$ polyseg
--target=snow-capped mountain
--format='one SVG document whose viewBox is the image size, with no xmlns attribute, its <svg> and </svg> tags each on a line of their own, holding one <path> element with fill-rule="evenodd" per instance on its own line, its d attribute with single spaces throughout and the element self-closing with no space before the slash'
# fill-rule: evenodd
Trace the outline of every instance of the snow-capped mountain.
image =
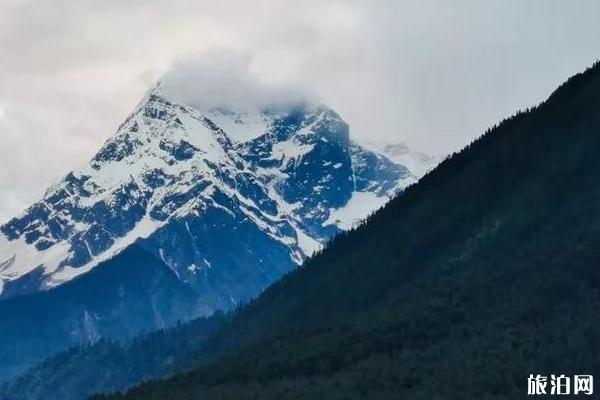
<svg viewBox="0 0 600 400">
<path fill-rule="evenodd" d="M 405 166 L 417 179 L 421 177 L 438 165 L 446 156 L 435 154 L 428 154 L 410 149 L 408 145 L 404 143 L 392 143 L 367 141 L 360 144 L 365 148 L 382 155 L 397 164 Z"/>
<path fill-rule="evenodd" d="M 202 111 L 166 98 L 159 84 L 149 92 L 136 109 L 86 166 L 70 173 L 60 182 L 48 190 L 43 199 L 0 228 L 0 254 L 5 261 L 0 265 L 0 296 L 4 298 L 55 287 L 89 271 L 101 262 L 110 258 L 141 238 L 146 239 L 146 246 L 158 255 L 180 280 L 204 292 L 207 278 L 226 269 L 228 274 L 243 265 L 244 271 L 235 279 L 242 284 L 246 273 L 262 275 L 250 292 L 254 293 L 306 258 L 340 229 L 346 229 L 382 205 L 396 192 L 420 177 L 433 164 L 411 165 L 415 172 L 377 152 L 368 150 L 350 141 L 348 127 L 335 112 L 321 105 L 305 104 L 240 112 L 221 107 Z M 247 290 L 218 293 L 217 308 L 233 305 L 247 296 Z"/>
<path fill-rule="evenodd" d="M 21 215 L 0 227 L 0 355 L 0 381 L 15 375 L 31 364 L 75 344 L 104 337 L 125 338 L 146 331 L 167 327 L 184 320 L 231 308 L 259 294 L 266 287 L 303 261 L 335 234 L 354 225 L 407 185 L 415 182 L 430 165 L 412 170 L 373 150 L 369 150 L 351 141 L 347 124 L 333 110 L 312 101 L 277 107 L 244 108 L 192 106 L 173 97 L 158 83 L 85 167 L 70 172 Z"/>
</svg>

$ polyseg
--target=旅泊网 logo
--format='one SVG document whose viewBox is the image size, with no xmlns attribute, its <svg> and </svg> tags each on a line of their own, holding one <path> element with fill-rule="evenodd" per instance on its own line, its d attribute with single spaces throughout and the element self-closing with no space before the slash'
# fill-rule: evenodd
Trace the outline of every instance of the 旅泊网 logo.
<svg viewBox="0 0 600 400">
<path fill-rule="evenodd" d="M 542 395 L 560 396 L 563 395 L 592 395 L 594 391 L 593 386 L 593 375 L 575 375 L 571 377 L 563 374 L 546 376 L 538 374 L 536 375 L 530 374 L 528 380 L 528 387 L 527 394 L 531 396 Z"/>
</svg>

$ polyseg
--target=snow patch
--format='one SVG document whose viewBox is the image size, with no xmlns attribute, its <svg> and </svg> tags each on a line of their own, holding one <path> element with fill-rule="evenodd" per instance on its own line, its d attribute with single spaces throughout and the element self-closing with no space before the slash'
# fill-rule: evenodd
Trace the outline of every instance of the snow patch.
<svg viewBox="0 0 600 400">
<path fill-rule="evenodd" d="M 256 138 L 266 133 L 269 128 L 269 120 L 264 114 L 257 110 L 251 111 L 232 111 L 221 108 L 210 110 L 206 115 L 209 119 L 223 130 L 233 142 L 242 143 Z"/>
<path fill-rule="evenodd" d="M 322 225 L 324 226 L 335 225 L 341 229 L 346 230 L 353 228 L 375 211 L 385 205 L 390 200 L 386 197 L 380 197 L 373 193 L 369 192 L 354 192 L 346 205 L 337 209 L 331 209 L 329 217 Z"/>
<path fill-rule="evenodd" d="M 307 258 L 311 256 L 323 248 L 323 244 L 309 236 L 300 229 L 296 229 L 297 239 L 297 244 Z"/>
</svg>

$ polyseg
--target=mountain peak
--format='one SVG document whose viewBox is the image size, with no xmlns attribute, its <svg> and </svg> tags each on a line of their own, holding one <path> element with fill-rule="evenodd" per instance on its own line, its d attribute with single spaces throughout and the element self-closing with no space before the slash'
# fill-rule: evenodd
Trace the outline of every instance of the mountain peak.
<svg viewBox="0 0 600 400">
<path fill-rule="evenodd" d="M 132 330 L 163 328 L 166 322 L 211 314 L 217 310 L 226 310 L 250 299 L 305 260 L 336 234 L 352 227 L 421 175 L 379 154 L 350 141 L 348 126 L 334 110 L 312 101 L 272 103 L 256 102 L 257 106 L 237 103 L 223 106 L 186 102 L 164 90 L 164 82 L 155 85 L 86 166 L 72 171 L 47 191 L 44 197 L 19 216 L 0 227 L 0 299 L 23 297 L 42 290 L 47 298 L 57 297 L 66 321 L 49 322 L 63 347 L 74 344 L 72 331 L 81 321 L 81 285 L 92 291 L 100 285 L 96 278 L 149 294 L 161 293 L 161 302 L 155 304 L 155 296 L 143 303 L 123 304 L 123 293 L 102 299 L 107 304 L 86 306 L 85 326 L 91 324 L 105 336 L 122 337 L 123 323 L 110 323 L 125 313 L 138 313 L 139 306 L 156 318 L 139 322 Z M 155 259 L 154 267 L 173 278 L 168 289 L 131 266 L 131 247 L 143 249 L 143 253 Z M 195 299 L 181 306 L 168 308 L 180 297 Z"/>
<path fill-rule="evenodd" d="M 292 263 L 299 263 L 341 228 L 347 228 L 350 223 L 330 218 L 334 211 L 349 203 L 354 191 L 373 192 L 382 199 L 370 203 L 379 206 L 419 175 L 350 142 L 348 126 L 335 111 L 319 103 L 307 101 L 250 107 L 246 105 L 218 106 L 202 109 L 178 101 L 163 80 L 152 87 L 132 113 L 85 167 L 71 172 L 59 183 L 48 190 L 44 199 L 0 228 L 0 255 L 15 256 L 14 262 L 0 270 L 0 279 L 13 289 L 4 292 L 4 296 L 23 292 L 23 280 L 27 281 L 25 292 L 54 287 L 88 271 L 102 261 L 111 258 L 140 238 L 146 238 L 173 222 L 191 215 L 201 216 L 213 207 L 226 210 L 237 217 L 250 221 L 288 250 Z M 176 263 L 166 261 L 181 274 L 186 275 Z M 345 211 L 351 214 L 354 206 Z"/>
</svg>

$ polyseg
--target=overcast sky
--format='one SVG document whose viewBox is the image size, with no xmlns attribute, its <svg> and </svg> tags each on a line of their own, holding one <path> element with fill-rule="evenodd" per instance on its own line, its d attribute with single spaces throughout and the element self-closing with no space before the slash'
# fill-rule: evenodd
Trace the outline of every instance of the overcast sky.
<svg viewBox="0 0 600 400">
<path fill-rule="evenodd" d="M 600 1 L 505 0 L 450 1 L 416 0 L 322 1 L 310 0 L 209 0 L 52 0 L 0 0 L 0 221 L 7 219 L 41 196 L 48 185 L 87 160 L 137 103 L 146 89 L 173 65 L 186 60 L 208 61 L 216 53 L 227 54 L 234 67 L 221 63 L 222 68 L 265 85 L 290 87 L 310 93 L 337 110 L 350 124 L 353 137 L 392 142 L 405 141 L 419 150 L 437 153 L 453 152 L 483 132 L 490 125 L 520 109 L 538 103 L 569 76 L 584 69 L 600 57 Z M 218 84 L 233 85 L 241 80 L 223 74 Z M 206 79 L 198 72 L 193 79 Z"/>
</svg>

